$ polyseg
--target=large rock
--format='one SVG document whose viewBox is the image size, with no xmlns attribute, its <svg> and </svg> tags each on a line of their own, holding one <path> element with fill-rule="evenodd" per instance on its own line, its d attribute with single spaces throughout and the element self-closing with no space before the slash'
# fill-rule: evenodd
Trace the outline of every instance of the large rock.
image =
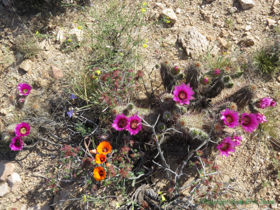
<svg viewBox="0 0 280 210">
<path fill-rule="evenodd" d="M 177 17 L 175 13 L 172 9 L 168 8 L 165 9 L 164 8 L 161 14 L 161 17 L 163 17 L 167 18 L 170 22 L 170 24 L 174 25 L 176 23 L 177 19 Z"/>
<path fill-rule="evenodd" d="M 7 180 L 11 189 L 12 192 L 16 192 L 18 191 L 20 186 L 22 183 L 22 181 L 19 175 L 20 174 L 18 174 L 14 172 L 15 173 L 13 173 L 9 176 Z"/>
<path fill-rule="evenodd" d="M 255 2 L 254 4 L 253 0 L 239 0 L 239 1 L 241 5 L 243 10 L 245 10 L 253 8 L 255 6 Z"/>
<path fill-rule="evenodd" d="M 50 76 L 55 79 L 59 79 L 64 77 L 62 76 L 64 76 L 62 72 L 59 68 L 55 66 L 51 66 Z"/>
<path fill-rule="evenodd" d="M 12 174 L 15 167 L 14 164 L 10 163 L 6 161 L 1 161 L 0 164 L 0 181 L 6 181 L 7 177 Z"/>
<path fill-rule="evenodd" d="M 188 56 L 193 57 L 198 57 L 200 54 L 205 53 L 208 51 L 206 50 L 211 50 L 211 55 L 216 55 L 218 51 L 218 50 L 217 46 L 210 46 L 209 42 L 207 40 L 206 36 L 205 36 L 200 33 L 193 27 L 194 28 L 187 28 L 181 31 L 178 35 L 177 42 L 182 45 L 182 47 L 185 51 Z"/>
<path fill-rule="evenodd" d="M 19 69 L 24 71 L 27 72 L 28 72 L 32 69 L 33 63 L 31 60 L 25 60 L 20 64 Z"/>
<path fill-rule="evenodd" d="M 10 193 L 10 189 L 7 183 L 2 183 L 4 184 L 0 184 L 0 197 L 1 197 L 8 193 L 9 191 Z"/>
</svg>

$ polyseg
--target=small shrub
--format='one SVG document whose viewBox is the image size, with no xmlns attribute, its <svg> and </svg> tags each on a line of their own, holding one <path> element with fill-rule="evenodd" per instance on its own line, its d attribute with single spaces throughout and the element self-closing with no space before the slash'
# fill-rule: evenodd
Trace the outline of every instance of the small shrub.
<svg viewBox="0 0 280 210">
<path fill-rule="evenodd" d="M 15 44 L 15 50 L 20 53 L 23 54 L 25 59 L 32 58 L 36 56 L 41 50 L 37 42 L 33 36 L 26 34 L 24 34 L 22 35 L 16 39 Z"/>
</svg>

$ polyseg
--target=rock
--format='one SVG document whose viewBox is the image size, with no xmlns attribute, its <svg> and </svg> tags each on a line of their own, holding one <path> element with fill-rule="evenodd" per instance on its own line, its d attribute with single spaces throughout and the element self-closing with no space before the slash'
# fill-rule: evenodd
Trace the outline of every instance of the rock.
<svg viewBox="0 0 280 210">
<path fill-rule="evenodd" d="M 22 210 L 27 210 L 27 205 L 25 204 L 19 209 Z"/>
<path fill-rule="evenodd" d="M 206 39 L 209 41 L 214 41 L 216 39 L 214 37 L 210 35 L 206 35 Z"/>
<path fill-rule="evenodd" d="M 55 66 L 51 66 L 51 69 L 50 76 L 55 79 L 63 78 L 63 76 L 64 76 L 62 72 L 59 68 Z"/>
<path fill-rule="evenodd" d="M 16 192 L 18 191 L 20 186 L 22 183 L 22 181 L 19 175 L 20 174 L 18 174 L 14 172 L 15 173 L 13 173 L 9 176 L 7 180 L 11 189 L 12 192 Z"/>
<path fill-rule="evenodd" d="M 169 8 L 167 8 L 163 10 L 161 14 L 161 17 L 165 17 L 166 19 L 168 16 L 168 20 L 172 21 L 169 23 L 173 25 L 176 23 L 177 20 L 177 17 L 173 10 Z"/>
<path fill-rule="evenodd" d="M 3 196 L 9 192 L 10 192 L 10 189 L 7 183 L 5 182 L 6 183 L 0 184 L 0 197 L 2 197 Z"/>
<path fill-rule="evenodd" d="M 4 132 L 5 126 L 1 119 L 0 120 L 0 134 L 3 130 Z M 0 168 L 0 170 L 1 170 L 1 169 Z M 0 173 L 1 173 L 1 172 L 0 171 Z"/>
<path fill-rule="evenodd" d="M 203 53 L 207 52 L 207 49 L 211 49 L 213 47 L 211 46 L 209 46 L 209 42 L 207 40 L 205 36 L 200 33 L 193 27 L 189 27 L 187 28 L 182 30 L 178 35 L 177 42 L 182 45 L 183 50 L 184 49 L 188 56 L 192 57 L 196 57 Z M 213 55 L 215 55 L 218 51 L 217 47 L 215 46 L 214 45 L 212 50 L 210 53 Z"/>
<path fill-rule="evenodd" d="M 163 10 L 166 6 L 164 4 L 160 3 L 155 3 L 155 6 L 158 7 Z"/>
<path fill-rule="evenodd" d="M 252 29 L 253 28 L 249 25 L 248 24 L 245 28 L 246 31 L 248 31 Z"/>
<path fill-rule="evenodd" d="M 34 85 L 37 87 L 47 87 L 49 85 L 49 81 L 45 79 L 43 79 L 39 77 L 37 77 L 34 82 Z"/>
<path fill-rule="evenodd" d="M 73 28 L 75 29 L 71 29 L 68 33 L 69 35 L 73 35 L 71 37 L 73 38 L 74 35 L 75 38 L 76 36 L 76 38 L 80 43 L 83 39 L 83 31 L 77 28 Z"/>
<path fill-rule="evenodd" d="M 7 177 L 13 173 L 15 167 L 14 164 L 11 163 L 6 161 L 1 161 L 0 164 L 0 181 L 6 181 Z"/>
<path fill-rule="evenodd" d="M 231 14 L 235 13 L 237 10 L 237 8 L 235 7 L 232 7 L 228 8 L 228 13 Z"/>
<path fill-rule="evenodd" d="M 199 11 L 201 12 L 201 14 L 206 22 L 211 23 L 212 21 L 212 15 L 210 13 L 206 12 L 203 10 Z"/>
<path fill-rule="evenodd" d="M 243 43 L 248 47 L 250 47 L 254 45 L 255 43 L 255 39 L 254 38 L 250 36 L 246 36 L 241 42 Z"/>
<path fill-rule="evenodd" d="M 278 76 L 277 79 L 278 82 L 280 82 L 280 76 Z"/>
<path fill-rule="evenodd" d="M 272 205 L 271 203 L 271 208 L 274 209 L 279 209 L 277 207 L 277 203 L 273 203 Z"/>
<path fill-rule="evenodd" d="M 223 48 L 228 49 L 230 47 L 228 42 L 224 39 L 220 37 L 217 38 L 217 39 L 219 43 Z"/>
<path fill-rule="evenodd" d="M 241 5 L 243 10 L 245 10 L 253 8 L 255 6 L 255 2 L 254 4 L 253 0 L 239 0 L 239 1 Z"/>
<path fill-rule="evenodd" d="M 221 37 L 226 37 L 230 34 L 224 29 L 221 29 L 220 36 Z"/>
<path fill-rule="evenodd" d="M 30 207 L 26 210 L 41 210 L 40 206 L 38 204 L 35 206 Z"/>
<path fill-rule="evenodd" d="M 278 22 L 269 18 L 267 18 L 267 25 L 270 27 L 272 27 Z"/>
<path fill-rule="evenodd" d="M 236 21 L 238 24 L 242 24 L 242 20 L 239 16 L 236 20 Z"/>
<path fill-rule="evenodd" d="M 181 9 L 179 8 L 178 7 L 175 11 L 176 14 L 180 14 L 181 13 Z"/>
<path fill-rule="evenodd" d="M 230 181 L 230 177 L 228 175 L 224 175 L 223 181 L 221 182 L 228 183 Z"/>
<path fill-rule="evenodd" d="M 33 63 L 31 60 L 25 60 L 20 64 L 19 69 L 24 71 L 27 72 L 28 72 L 32 69 Z"/>
</svg>

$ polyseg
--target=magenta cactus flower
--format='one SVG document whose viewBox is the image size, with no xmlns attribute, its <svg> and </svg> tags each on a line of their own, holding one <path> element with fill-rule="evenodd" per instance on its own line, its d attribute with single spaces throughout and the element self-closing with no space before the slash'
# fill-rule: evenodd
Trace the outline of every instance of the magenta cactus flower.
<svg viewBox="0 0 280 210">
<path fill-rule="evenodd" d="M 31 90 L 31 86 L 29 84 L 25 83 L 19 83 L 17 87 L 20 93 L 20 95 L 24 95 L 25 96 L 29 95 L 29 94 Z"/>
<path fill-rule="evenodd" d="M 260 113 L 256 113 L 256 118 L 259 124 L 262 124 L 263 122 L 267 122 L 265 115 L 264 115 Z"/>
<path fill-rule="evenodd" d="M 16 125 L 16 127 L 14 131 L 15 131 L 16 136 L 22 137 L 25 136 L 29 135 L 30 131 L 30 127 L 28 123 L 23 122 L 21 123 Z"/>
<path fill-rule="evenodd" d="M 128 119 L 128 125 L 126 129 L 130 132 L 131 135 L 136 135 L 142 128 L 141 124 L 141 120 L 137 115 L 137 114 L 133 115 Z"/>
<path fill-rule="evenodd" d="M 210 80 L 210 78 L 206 76 L 205 76 L 201 78 L 200 82 L 204 85 L 205 85 L 209 84 Z"/>
<path fill-rule="evenodd" d="M 128 118 L 123 114 L 119 114 L 121 115 L 117 115 L 113 122 L 112 127 L 117 130 L 120 131 L 125 130 L 127 128 L 128 122 Z"/>
<path fill-rule="evenodd" d="M 234 134 L 233 139 L 234 139 L 237 146 L 239 146 L 241 144 L 242 138 L 241 136 L 235 136 Z"/>
<path fill-rule="evenodd" d="M 175 86 L 175 90 L 173 92 L 173 100 L 180 103 L 180 105 L 188 104 L 190 103 L 189 101 L 193 99 L 195 99 L 191 96 L 194 95 L 194 91 L 193 93 L 192 88 L 188 83 L 187 85 L 183 83 L 179 86 Z"/>
<path fill-rule="evenodd" d="M 10 147 L 12 151 L 17 151 L 22 150 L 23 146 L 23 142 L 21 138 L 18 136 L 17 136 L 13 138 L 12 141 L 9 146 Z"/>
<path fill-rule="evenodd" d="M 255 130 L 258 126 L 259 124 L 256 117 L 256 114 L 252 113 L 251 114 L 243 113 L 241 117 L 241 125 L 246 132 L 250 132 L 250 133 Z"/>
<path fill-rule="evenodd" d="M 239 125 L 239 117 L 238 112 L 233 111 L 228 109 L 227 107 L 226 110 L 221 112 L 222 115 L 221 120 L 223 120 L 224 124 L 231 128 L 235 128 L 234 127 Z"/>
<path fill-rule="evenodd" d="M 212 73 L 214 77 L 215 76 L 218 76 L 220 73 L 220 69 L 214 69 Z"/>
<path fill-rule="evenodd" d="M 266 97 L 267 98 L 262 98 L 258 100 L 257 104 L 258 108 L 262 108 L 263 109 L 267 107 L 272 106 L 274 107 L 276 104 L 275 100 L 274 102 L 272 98 Z"/>
<path fill-rule="evenodd" d="M 220 155 L 221 156 L 225 155 L 227 157 L 230 155 L 229 152 L 235 152 L 235 151 L 234 147 L 236 146 L 236 142 L 232 141 L 231 137 L 226 137 L 223 142 L 220 143 L 217 147 L 217 148 L 220 152 L 219 156 Z"/>
</svg>

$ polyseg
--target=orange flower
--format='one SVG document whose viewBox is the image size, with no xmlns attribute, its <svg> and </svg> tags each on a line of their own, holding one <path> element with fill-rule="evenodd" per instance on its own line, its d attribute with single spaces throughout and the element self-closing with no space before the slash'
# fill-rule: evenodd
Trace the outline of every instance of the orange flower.
<svg viewBox="0 0 280 210">
<path fill-rule="evenodd" d="M 112 166 L 111 165 L 111 164 L 107 162 L 106 165 L 108 167 Z"/>
<path fill-rule="evenodd" d="M 97 147 L 97 151 L 98 153 L 106 155 L 106 154 L 110 153 L 112 148 L 109 142 L 105 141 L 101 142 Z"/>
<path fill-rule="evenodd" d="M 106 156 L 103 154 L 96 154 L 96 158 L 95 156 L 96 162 L 97 164 L 101 164 L 105 162 L 106 162 Z"/>
<path fill-rule="evenodd" d="M 94 178 L 98 181 L 103 181 L 101 180 L 105 179 L 106 175 L 106 173 L 103 167 L 96 167 L 93 172 L 93 174 Z"/>
</svg>

